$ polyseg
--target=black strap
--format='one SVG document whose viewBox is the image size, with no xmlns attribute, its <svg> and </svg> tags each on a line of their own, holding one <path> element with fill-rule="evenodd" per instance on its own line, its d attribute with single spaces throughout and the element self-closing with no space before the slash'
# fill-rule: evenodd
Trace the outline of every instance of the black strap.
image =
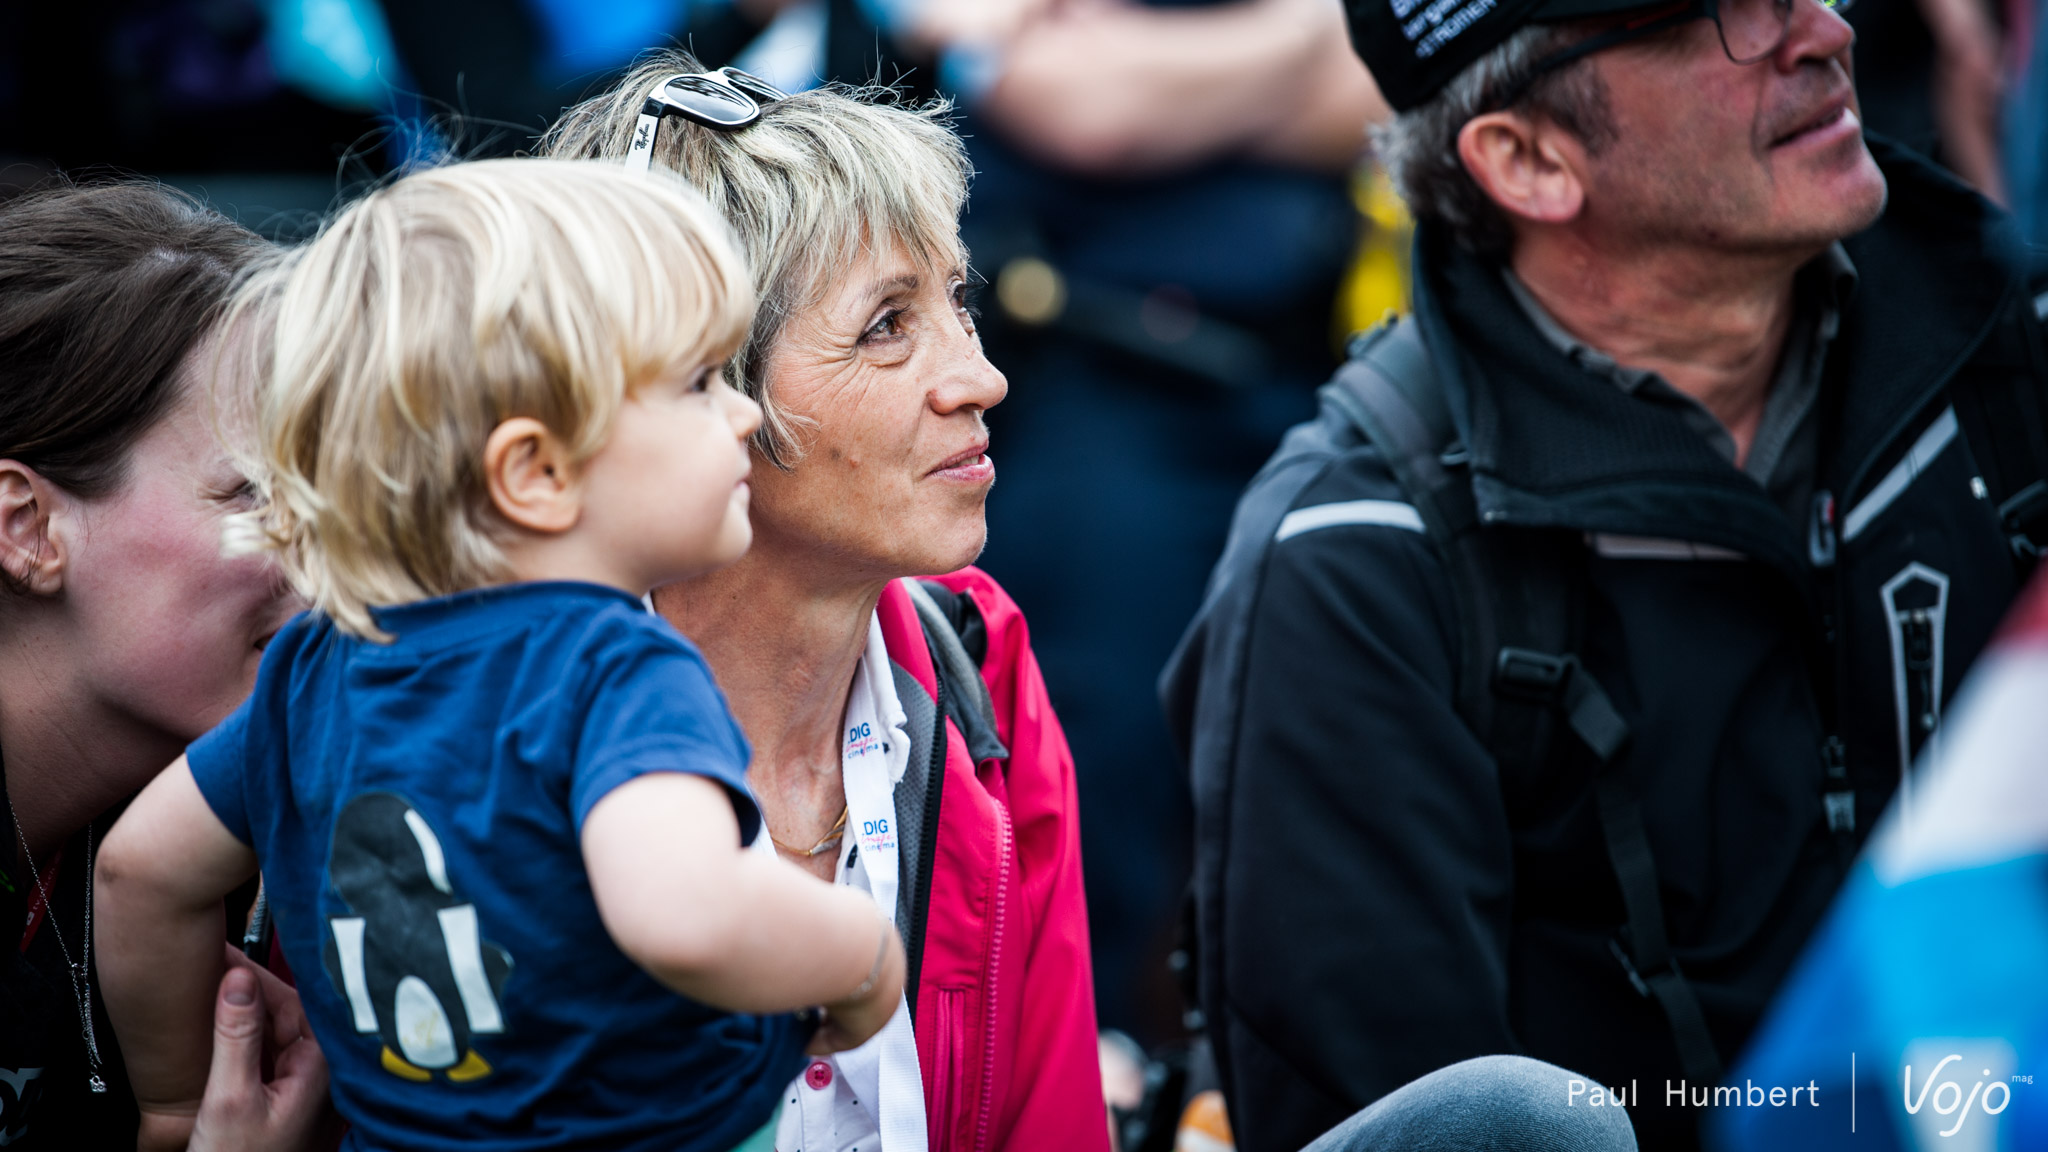
<svg viewBox="0 0 2048 1152">
<path fill-rule="evenodd" d="M 1654 998 L 1667 1020 L 1687 1083 L 1713 1085 L 1722 1081 L 1722 1064 L 1695 993 L 1672 954 L 1665 933 L 1655 869 L 1639 806 L 1622 773 L 1606 772 L 1595 784 L 1598 806 L 1609 859 L 1619 882 L 1627 917 L 1624 939 L 1610 940 L 1610 948 L 1639 994 Z"/>
<path fill-rule="evenodd" d="M 947 705 L 940 711 L 952 718 L 964 737 L 973 760 L 1007 759 L 1010 753 L 1000 740 L 992 701 L 980 672 L 981 656 L 985 656 L 985 628 L 970 598 L 958 595 L 937 582 L 910 580 L 904 582 L 934 654 L 934 669 L 948 681 Z M 966 640 L 971 634 L 979 640 L 980 653 L 969 652 Z"/>
<path fill-rule="evenodd" d="M 1450 570 L 1463 646 L 1459 663 L 1458 711 L 1476 733 L 1491 731 L 1492 696 L 1488 670 L 1496 647 L 1487 575 L 1471 566 L 1480 559 L 1463 542 L 1477 527 L 1477 513 L 1468 480 L 1453 476 L 1444 461 L 1457 436 L 1432 364 L 1415 324 L 1398 322 L 1369 332 L 1353 343 L 1351 358 L 1321 392 L 1322 400 L 1343 414 L 1379 451 L 1421 519 L 1429 539 Z"/>
<path fill-rule="evenodd" d="M 897 929 L 903 933 L 903 991 L 913 1028 L 918 1021 L 918 977 L 924 970 L 924 937 L 932 912 L 932 870 L 938 854 L 938 814 L 946 796 L 946 676 L 929 630 L 923 640 L 932 659 L 932 699 L 927 703 L 923 687 L 905 671 L 897 677 L 897 694 L 903 701 L 911 759 L 895 789 L 897 820 L 903 827 L 903 844 L 914 852 L 906 853 L 897 880 Z"/>
<path fill-rule="evenodd" d="M 1638 994 L 1655 1000 L 1667 1019 L 1688 1083 L 1717 1084 L 1723 1069 L 1696 996 L 1671 951 L 1663 918 L 1656 866 L 1636 792 L 1619 757 L 1629 737 L 1629 726 L 1594 678 L 1586 673 L 1575 655 L 1558 656 L 1522 649 L 1502 648 L 1494 675 L 1499 693 L 1554 709 L 1566 718 L 1568 726 L 1602 766 L 1595 783 L 1596 803 L 1605 847 L 1624 905 L 1625 927 L 1621 937 L 1610 941 L 1610 949 Z"/>
<path fill-rule="evenodd" d="M 1990 339 L 1996 344 L 1979 357 L 1986 367 L 1950 390 L 1956 413 L 1978 465 L 2023 581 L 2048 543 L 2048 401 L 2042 394 L 2048 386 L 2048 351 L 2044 351 L 2041 319 L 2032 296 L 2023 293 L 2017 298 L 2012 323 L 1999 323 Z"/>
<path fill-rule="evenodd" d="M 915 1023 L 919 977 L 928 921 L 948 748 L 947 723 L 949 717 L 961 732 L 973 759 L 1007 758 L 1010 754 L 998 738 L 994 709 L 979 668 L 986 655 L 986 628 L 972 600 L 934 582 L 902 581 L 917 612 L 935 675 L 930 736 L 911 733 L 914 752 L 922 742 L 929 755 L 906 771 L 905 784 L 910 782 L 909 771 L 921 772 L 922 787 L 915 789 L 920 815 L 908 885 L 899 896 L 899 912 L 906 952 L 906 996 L 911 1019 Z M 901 815 L 910 790 L 898 784 L 898 810 Z"/>
<path fill-rule="evenodd" d="M 1595 789 L 1602 834 L 1623 902 L 1625 926 L 1611 948 L 1637 993 L 1656 1001 L 1667 1020 L 1688 1083 L 1719 1084 L 1723 1068 L 1694 991 L 1672 954 L 1662 914 L 1660 885 L 1636 789 L 1621 757 L 1630 733 L 1624 717 L 1575 655 L 1584 615 L 1583 544 L 1566 534 L 1482 526 L 1450 412 L 1416 324 L 1394 324 L 1362 339 L 1323 397 L 1363 433 L 1387 462 L 1450 572 L 1460 629 L 1459 713 L 1501 766 L 1504 790 L 1535 777 L 1549 751 L 1550 717 L 1559 717 L 1599 763 Z"/>
<path fill-rule="evenodd" d="M 1583 669 L 1576 655 L 1568 654 L 1560 656 L 1522 648 L 1500 648 L 1494 670 L 1494 688 L 1498 694 L 1561 712 L 1570 728 L 1603 765 L 1612 764 L 1630 735 L 1629 727 L 1595 679 Z"/>
</svg>

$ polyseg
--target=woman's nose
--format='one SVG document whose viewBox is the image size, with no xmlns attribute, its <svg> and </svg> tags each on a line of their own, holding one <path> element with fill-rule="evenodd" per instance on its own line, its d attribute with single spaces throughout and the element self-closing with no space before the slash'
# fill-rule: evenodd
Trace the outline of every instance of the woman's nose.
<svg viewBox="0 0 2048 1152">
<path fill-rule="evenodd" d="M 978 340 L 970 338 L 953 350 L 939 384 L 930 394 L 933 409 L 942 415 L 963 407 L 992 408 L 1003 400 L 1007 393 L 1007 379 L 983 354 Z"/>
</svg>

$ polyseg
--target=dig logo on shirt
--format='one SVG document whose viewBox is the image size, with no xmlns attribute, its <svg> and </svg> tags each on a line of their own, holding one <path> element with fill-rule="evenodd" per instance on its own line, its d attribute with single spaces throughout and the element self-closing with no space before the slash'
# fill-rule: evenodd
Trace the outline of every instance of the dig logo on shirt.
<svg viewBox="0 0 2048 1152">
<path fill-rule="evenodd" d="M 863 849 L 871 853 L 895 849 L 895 837 L 891 831 L 890 822 L 887 818 L 861 822 L 861 844 Z"/>
<path fill-rule="evenodd" d="M 881 748 L 880 741 L 874 736 L 871 724 L 863 722 L 848 728 L 847 733 L 845 756 L 850 759 L 862 757 Z"/>
</svg>

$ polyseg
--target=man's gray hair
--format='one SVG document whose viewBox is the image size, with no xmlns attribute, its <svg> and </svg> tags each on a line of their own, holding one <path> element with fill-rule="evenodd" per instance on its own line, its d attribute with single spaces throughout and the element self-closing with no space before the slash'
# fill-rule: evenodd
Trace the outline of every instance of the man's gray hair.
<svg viewBox="0 0 2048 1152">
<path fill-rule="evenodd" d="M 1585 38 L 1589 31 L 1579 24 L 1538 24 L 1525 27 L 1459 73 L 1428 102 L 1373 128 L 1372 137 L 1378 158 L 1418 219 L 1435 220 L 1449 227 L 1463 246 L 1486 255 L 1504 254 L 1514 238 L 1507 217 L 1464 168 L 1456 141 L 1466 123 L 1490 110 L 1500 94 L 1529 83 L 1526 95 L 1514 105 L 1534 117 L 1547 118 L 1575 136 L 1595 155 L 1613 142 L 1617 132 L 1605 85 L 1584 58 L 1528 82 L 1536 64 L 1551 53 Z"/>
<path fill-rule="evenodd" d="M 733 386 L 760 402 L 765 417 L 753 444 L 769 462 L 787 469 L 802 456 L 801 417 L 783 408 L 765 386 L 765 360 L 791 317 L 819 304 L 831 282 L 864 253 L 894 244 L 939 267 L 966 263 L 957 230 L 971 169 L 963 144 L 950 125 L 950 106 L 940 101 L 917 108 L 900 102 L 890 89 L 829 85 L 768 104 L 759 120 L 736 132 L 705 128 L 675 114 L 663 118 L 652 159 L 694 185 L 729 222 L 740 239 L 760 301 L 748 338 L 728 367 Z M 644 57 L 617 86 L 568 110 L 541 141 L 542 155 L 624 161 L 643 102 L 655 84 L 666 76 L 703 71 L 693 56 L 666 49 Z"/>
</svg>

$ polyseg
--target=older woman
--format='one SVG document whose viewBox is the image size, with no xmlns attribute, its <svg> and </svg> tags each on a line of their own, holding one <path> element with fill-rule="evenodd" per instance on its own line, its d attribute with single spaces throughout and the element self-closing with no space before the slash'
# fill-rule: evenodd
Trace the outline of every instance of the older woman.
<svg viewBox="0 0 2048 1152">
<path fill-rule="evenodd" d="M 222 518 L 246 504 L 248 485 L 217 438 L 204 380 L 215 361 L 207 339 L 237 271 L 266 250 L 259 237 L 180 195 L 150 184 L 57 189 L 0 206 L 0 757 L 0 1084 L 0 1143 L 11 1150 L 136 1147 L 138 1112 L 98 990 L 90 917 L 96 844 L 130 796 L 248 694 L 266 640 L 296 608 L 265 561 L 222 558 Z M 305 1142 L 326 1100 L 326 1071 L 289 988 L 246 967 L 225 977 L 217 1010 L 219 1045 L 192 1147 L 295 1148 Z M 257 1072 L 265 1040 L 281 1047 L 266 1085 Z"/>
<path fill-rule="evenodd" d="M 810 1064 L 786 1095 L 777 1149 L 1084 1149 L 1105 1147 L 1072 761 L 1048 702 L 1020 612 L 992 579 L 968 566 L 985 544 L 984 505 L 994 477 L 983 414 L 1003 399 L 1007 383 L 981 354 L 957 226 L 968 174 L 961 146 L 936 109 L 912 109 L 831 90 L 786 96 L 671 52 L 645 61 L 615 90 L 571 110 L 548 136 L 551 154 L 649 161 L 680 173 L 723 209 L 743 240 L 763 302 L 748 342 L 729 372 L 765 409 L 753 482 L 754 548 L 732 568 L 656 592 L 654 606 L 702 647 L 756 749 L 750 776 L 776 850 L 822 877 L 869 891 L 905 936 L 912 975 L 903 1012 L 868 1046 Z"/>
</svg>

